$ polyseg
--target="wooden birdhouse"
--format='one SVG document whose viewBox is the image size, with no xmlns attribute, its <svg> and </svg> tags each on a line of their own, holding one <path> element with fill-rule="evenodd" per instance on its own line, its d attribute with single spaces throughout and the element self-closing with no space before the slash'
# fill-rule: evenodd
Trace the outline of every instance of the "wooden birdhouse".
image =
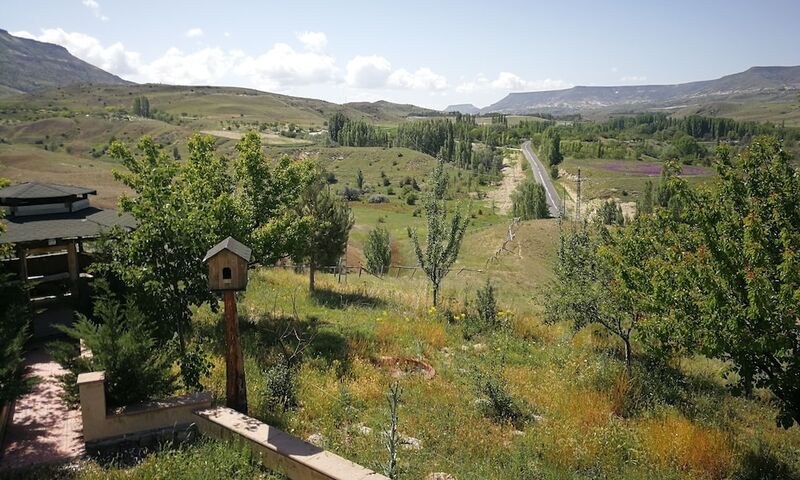
<svg viewBox="0 0 800 480">
<path fill-rule="evenodd" d="M 228 237 L 208 251 L 203 259 L 208 265 L 208 279 L 209 289 L 213 291 L 229 291 L 244 290 L 248 283 L 247 266 L 251 259 L 251 249 L 231 237 Z"/>
</svg>

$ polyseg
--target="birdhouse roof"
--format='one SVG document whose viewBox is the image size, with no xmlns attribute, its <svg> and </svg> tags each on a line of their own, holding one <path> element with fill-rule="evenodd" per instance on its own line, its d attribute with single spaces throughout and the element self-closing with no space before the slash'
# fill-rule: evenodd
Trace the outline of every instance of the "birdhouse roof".
<svg viewBox="0 0 800 480">
<path fill-rule="evenodd" d="M 252 250 L 248 247 L 233 238 L 229 236 L 224 240 L 213 247 L 208 251 L 203 259 L 204 263 L 222 251 L 227 250 L 233 253 L 243 259 L 249 262 L 252 256 Z"/>
</svg>

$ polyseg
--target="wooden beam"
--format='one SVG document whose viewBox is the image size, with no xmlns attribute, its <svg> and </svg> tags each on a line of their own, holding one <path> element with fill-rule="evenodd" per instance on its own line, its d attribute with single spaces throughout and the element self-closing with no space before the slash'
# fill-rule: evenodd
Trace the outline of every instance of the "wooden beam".
<svg viewBox="0 0 800 480">
<path fill-rule="evenodd" d="M 226 357 L 226 406 L 245 414 L 248 413 L 244 365 L 239 335 L 238 316 L 235 295 L 234 291 L 227 290 L 223 292 L 224 302 Z"/>
<path fill-rule="evenodd" d="M 19 260 L 19 275 L 22 281 L 27 281 L 28 277 L 27 253 L 27 249 L 23 247 L 17 247 L 17 256 Z"/>
<path fill-rule="evenodd" d="M 71 286 L 72 297 L 77 300 L 79 297 L 79 266 L 76 247 L 76 242 L 72 242 L 67 245 L 67 259 L 69 275 Z"/>
</svg>

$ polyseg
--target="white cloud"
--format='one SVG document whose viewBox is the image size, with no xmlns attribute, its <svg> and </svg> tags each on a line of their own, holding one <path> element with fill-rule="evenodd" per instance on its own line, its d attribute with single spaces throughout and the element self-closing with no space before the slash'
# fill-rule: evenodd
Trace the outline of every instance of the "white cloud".
<svg viewBox="0 0 800 480">
<path fill-rule="evenodd" d="M 456 91 L 460 93 L 470 93 L 487 90 L 498 90 L 515 92 L 522 91 L 537 91 L 569 88 L 571 85 L 561 80 L 556 80 L 548 78 L 541 80 L 526 80 L 511 72 L 500 72 L 495 80 L 491 80 L 480 74 L 475 80 L 471 81 L 463 82 L 456 87 Z"/>
<path fill-rule="evenodd" d="M 401 90 L 443 95 L 450 87 L 446 77 L 425 67 L 414 70 L 394 69 L 388 59 L 380 55 L 354 56 L 342 69 L 333 56 L 320 50 L 326 45 L 326 36 L 314 33 L 297 35 L 305 49 L 296 49 L 285 43 L 277 43 L 261 54 L 246 53 L 240 50 L 227 50 L 215 46 L 192 51 L 185 51 L 175 47 L 168 48 L 162 55 L 150 61 L 144 61 L 139 53 L 128 49 L 120 42 L 105 46 L 96 38 L 80 32 L 68 32 L 60 28 L 42 29 L 39 34 L 14 31 L 14 35 L 62 45 L 75 56 L 106 70 L 134 81 L 176 84 L 239 85 L 274 91 L 292 90 L 298 87 L 321 85 L 333 85 L 351 87 L 353 94 L 385 94 L 390 90 Z M 492 88 L 489 80 L 479 75 L 476 88 Z M 196 36 L 193 29 L 186 32 L 187 36 Z M 467 91 L 461 85 L 458 91 Z"/>
<path fill-rule="evenodd" d="M 298 52 L 285 43 L 277 43 L 268 52 L 256 57 L 243 57 L 235 68 L 235 72 L 247 77 L 260 88 L 273 89 L 283 89 L 294 86 L 335 82 L 339 77 L 339 70 L 333 57 L 324 54 L 313 52 Z"/>
<path fill-rule="evenodd" d="M 137 77 L 145 81 L 172 84 L 213 84 L 225 77 L 235 64 L 242 53 L 233 51 L 226 52 L 218 48 L 207 48 L 188 54 L 176 48 L 172 47 L 165 52 L 162 56 L 150 63 L 142 66 L 137 73 Z"/>
<path fill-rule="evenodd" d="M 82 0 L 82 4 L 86 7 L 90 9 L 96 18 L 100 19 L 102 21 L 107 21 L 110 19 L 100 11 L 100 6 L 98 2 L 94 0 Z"/>
<path fill-rule="evenodd" d="M 392 72 L 390 63 L 386 58 L 374 55 L 368 56 L 359 56 L 350 59 L 346 67 L 345 81 L 349 86 L 361 88 L 377 88 L 385 86 L 388 79 Z"/>
<path fill-rule="evenodd" d="M 430 69 L 425 67 L 418 69 L 413 73 L 403 69 L 396 70 L 391 74 L 387 80 L 387 86 L 394 88 L 419 90 L 440 91 L 445 89 L 449 86 L 445 77 L 434 72 Z"/>
<path fill-rule="evenodd" d="M 323 52 L 327 46 L 327 35 L 323 32 L 310 32 L 306 31 L 296 35 L 297 39 L 303 44 L 306 49 L 315 52 Z"/>
<path fill-rule="evenodd" d="M 64 46 L 70 53 L 100 68 L 117 74 L 124 75 L 135 73 L 139 70 L 141 63 L 140 54 L 126 50 L 123 44 L 118 42 L 106 47 L 95 38 L 79 32 L 67 32 L 60 28 L 53 29 L 42 29 L 40 35 L 34 35 L 27 32 L 13 32 L 12 35 L 33 39 L 44 42 L 52 43 Z"/>
<path fill-rule="evenodd" d="M 189 29 L 185 32 L 185 36 L 189 38 L 195 38 L 203 36 L 204 33 L 202 29 L 198 27 L 197 27 Z"/>
<path fill-rule="evenodd" d="M 647 80 L 647 76 L 638 76 L 635 75 L 631 76 L 624 76 L 620 78 L 620 81 L 628 83 L 632 83 L 643 82 Z"/>
</svg>

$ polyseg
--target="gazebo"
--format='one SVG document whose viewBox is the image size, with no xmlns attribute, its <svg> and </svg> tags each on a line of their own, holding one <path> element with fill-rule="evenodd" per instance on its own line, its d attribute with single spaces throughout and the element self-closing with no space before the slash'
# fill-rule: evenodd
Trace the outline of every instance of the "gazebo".
<svg viewBox="0 0 800 480">
<path fill-rule="evenodd" d="M 80 282 L 81 272 L 91 261 L 84 248 L 84 241 L 98 238 L 103 230 L 112 226 L 120 226 L 126 229 L 135 228 L 135 222 L 129 214 L 119 214 L 116 210 L 101 209 L 91 206 L 89 196 L 97 194 L 95 189 L 65 185 L 25 182 L 0 189 L 0 206 L 5 212 L 6 231 L 0 235 L 0 244 L 13 244 L 16 258 L 4 260 L 4 264 L 13 271 L 17 271 L 21 279 L 30 283 L 32 300 L 34 307 L 56 304 L 77 304 L 81 294 Z M 67 280 L 69 289 L 63 288 Z"/>
</svg>

